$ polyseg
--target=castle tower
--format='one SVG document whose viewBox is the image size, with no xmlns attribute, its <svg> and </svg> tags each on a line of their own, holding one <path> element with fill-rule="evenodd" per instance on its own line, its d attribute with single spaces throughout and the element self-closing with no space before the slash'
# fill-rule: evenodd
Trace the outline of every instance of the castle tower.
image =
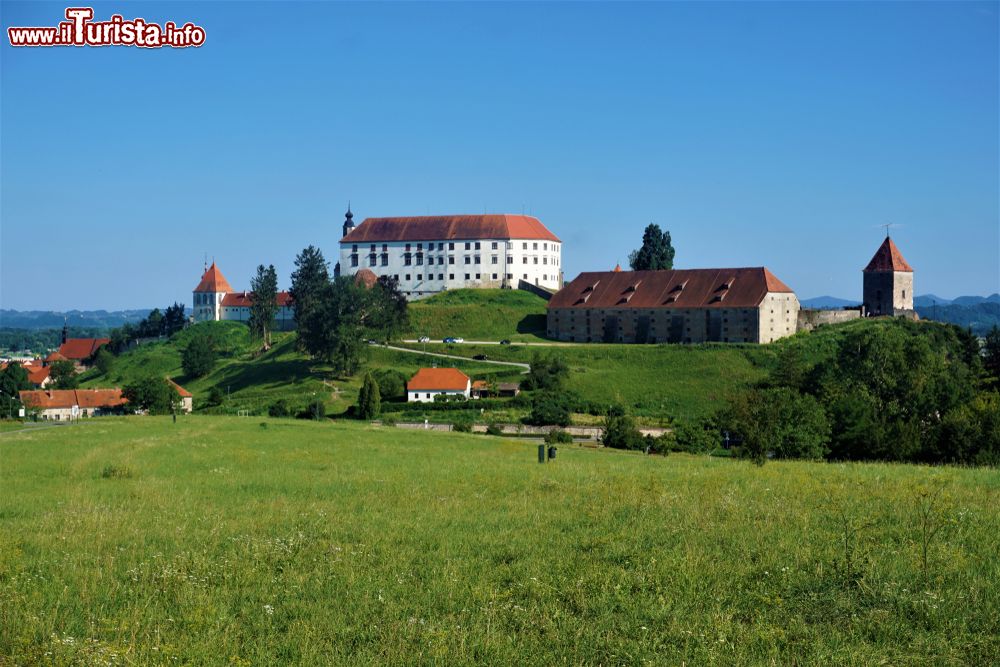
<svg viewBox="0 0 1000 667">
<path fill-rule="evenodd" d="M 867 316 L 896 315 L 903 311 L 913 311 L 913 269 L 906 261 L 888 234 L 863 272 L 863 297 L 864 311 Z"/>
<path fill-rule="evenodd" d="M 226 294 L 233 291 L 226 279 L 213 261 L 212 265 L 206 269 L 198 285 L 193 292 L 194 318 L 196 322 L 215 320 L 221 320 L 221 309 L 222 301 Z"/>
<path fill-rule="evenodd" d="M 355 224 L 353 221 L 353 215 L 349 203 L 348 209 L 345 215 L 345 221 L 343 224 L 343 231 L 342 238 L 346 236 L 355 228 Z"/>
</svg>

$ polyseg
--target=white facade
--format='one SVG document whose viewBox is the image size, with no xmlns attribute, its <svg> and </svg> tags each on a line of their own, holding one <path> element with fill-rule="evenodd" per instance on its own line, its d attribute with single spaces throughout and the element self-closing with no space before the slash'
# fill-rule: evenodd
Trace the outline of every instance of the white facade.
<svg viewBox="0 0 1000 667">
<path fill-rule="evenodd" d="M 352 275 L 362 268 L 369 269 L 379 276 L 392 276 L 398 281 L 400 291 L 410 297 L 429 295 L 449 289 L 493 287 L 517 287 L 520 280 L 554 291 L 561 287 L 561 242 L 533 239 L 469 239 L 432 241 L 356 243 L 341 243 L 340 264 L 342 275 Z"/>
<path fill-rule="evenodd" d="M 407 390 L 407 402 L 422 402 L 429 403 L 434 402 L 436 395 L 460 395 L 468 399 L 470 398 L 470 387 L 466 387 L 464 391 L 456 389 L 452 390 L 421 390 L 417 391 L 411 390 Z"/>
</svg>

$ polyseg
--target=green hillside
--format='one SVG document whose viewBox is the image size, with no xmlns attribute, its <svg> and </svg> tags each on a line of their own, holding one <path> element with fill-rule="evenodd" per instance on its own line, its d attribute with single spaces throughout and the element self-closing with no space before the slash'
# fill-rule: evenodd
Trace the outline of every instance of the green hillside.
<svg viewBox="0 0 1000 667">
<path fill-rule="evenodd" d="M 68 426 L 0 436 L 3 492 L 0 496 L 0 662 L 5 665 L 590 665 L 994 665 L 1000 663 L 1000 579 L 997 575 L 1000 487 L 995 470 L 920 466 L 771 462 L 761 468 L 744 461 L 672 454 L 668 458 L 564 446 L 550 464 L 538 465 L 533 445 L 500 438 L 373 427 L 354 423 L 192 416 L 172 424 L 168 417 L 99 418 Z"/>
<path fill-rule="evenodd" d="M 204 404 L 210 390 L 216 386 L 227 396 L 223 405 L 206 411 L 233 414 L 240 410 L 248 410 L 254 414 L 263 414 L 277 399 L 283 399 L 298 409 L 315 400 L 325 401 L 328 414 L 339 414 L 355 403 L 363 375 L 345 378 L 335 375 L 329 366 L 311 360 L 295 349 L 295 333 L 275 334 L 273 347 L 267 353 L 259 354 L 259 344 L 251 342 L 247 325 L 235 322 L 207 322 L 195 325 L 175 335 L 171 340 L 143 345 L 118 356 L 110 373 L 106 376 L 93 369 L 82 376 L 82 387 L 121 386 L 131 381 L 151 374 L 169 377 L 194 394 L 196 409 L 205 410 Z M 438 360 L 372 346 L 368 351 L 367 369 L 396 369 L 409 377 L 420 367 L 434 363 L 458 367 L 474 378 L 510 377 L 512 369 L 476 362 Z M 193 336 L 208 332 L 215 341 L 220 357 L 212 374 L 197 379 L 185 377 L 181 364 L 181 352 Z"/>
<path fill-rule="evenodd" d="M 449 336 L 459 336 L 469 340 L 497 341 L 503 339 L 526 341 L 544 340 L 545 328 L 545 300 L 529 292 L 518 290 L 480 289 L 462 289 L 447 291 L 422 300 L 412 302 L 409 307 L 411 326 L 405 338 L 415 338 L 425 335 L 436 341 Z"/>
</svg>

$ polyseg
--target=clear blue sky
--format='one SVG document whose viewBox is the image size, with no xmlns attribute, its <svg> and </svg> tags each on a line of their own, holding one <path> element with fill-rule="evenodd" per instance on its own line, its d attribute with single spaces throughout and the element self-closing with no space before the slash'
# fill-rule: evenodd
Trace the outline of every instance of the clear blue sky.
<svg viewBox="0 0 1000 667">
<path fill-rule="evenodd" d="M 4 308 L 41 309 L 151 307 L 189 300 L 208 252 L 236 288 L 246 288 L 257 263 L 274 263 L 286 288 L 295 254 L 308 244 L 318 245 L 333 262 L 348 198 L 357 216 L 529 211 L 563 239 L 565 277 L 625 263 L 649 221 L 672 231 L 678 267 L 767 265 L 803 298 L 825 294 L 860 297 L 862 269 L 881 241 L 880 223 L 901 223 L 892 234 L 916 272 L 916 292 L 951 297 L 1000 291 L 1000 170 L 998 166 L 998 3 L 568 4 L 96 3 L 97 20 L 116 13 L 160 23 L 191 21 L 207 28 L 207 43 L 200 49 L 77 48 L 12 49 L 6 39 L 8 25 L 57 25 L 66 4 L 2 3 L 0 181 L 0 303 Z"/>
</svg>

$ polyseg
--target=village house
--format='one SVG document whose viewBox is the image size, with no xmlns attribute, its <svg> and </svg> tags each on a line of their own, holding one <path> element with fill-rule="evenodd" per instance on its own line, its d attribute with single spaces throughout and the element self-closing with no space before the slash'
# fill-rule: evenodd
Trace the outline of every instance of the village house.
<svg viewBox="0 0 1000 667">
<path fill-rule="evenodd" d="M 457 368 L 421 368 L 407 383 L 407 402 L 433 402 L 436 396 L 443 395 L 461 396 L 467 399 L 471 396 L 471 379 Z"/>
<path fill-rule="evenodd" d="M 505 382 L 491 383 L 484 380 L 474 380 L 471 386 L 471 397 L 475 399 L 495 397 L 501 398 L 514 397 L 520 393 L 520 387 L 518 383 Z"/>
<path fill-rule="evenodd" d="M 562 242 L 537 219 L 531 216 L 500 214 L 368 218 L 355 227 L 352 212 L 348 209 L 340 242 L 340 259 L 335 268 L 335 275 L 352 275 L 365 268 L 380 276 L 390 276 L 397 281 L 401 292 L 409 299 L 419 298 L 449 289 L 490 287 L 497 288 L 537 287 L 551 292 L 560 288 L 562 281 Z"/>
<path fill-rule="evenodd" d="M 552 297 L 547 306 L 547 337 L 561 341 L 627 343 L 701 343 L 705 342 L 768 343 L 796 332 L 799 303 L 793 291 L 764 267 L 643 271 L 623 271 L 617 266 L 613 271 L 583 273 Z"/>
<path fill-rule="evenodd" d="M 193 410 L 193 394 L 192 394 L 181 386 L 167 377 L 167 381 L 177 393 L 180 398 L 180 410 L 184 413 L 191 413 Z"/>
<path fill-rule="evenodd" d="M 123 414 L 127 402 L 120 389 L 27 390 L 19 392 L 20 401 L 28 410 L 37 411 L 38 417 L 45 420 L 66 421 L 86 417 L 91 417 L 110 414 Z"/>
<path fill-rule="evenodd" d="M 64 325 L 60 347 L 57 352 L 50 354 L 45 361 L 50 364 L 54 361 L 69 360 L 79 369 L 89 365 L 100 348 L 110 342 L 110 338 L 68 338 L 68 328 Z"/>
</svg>

